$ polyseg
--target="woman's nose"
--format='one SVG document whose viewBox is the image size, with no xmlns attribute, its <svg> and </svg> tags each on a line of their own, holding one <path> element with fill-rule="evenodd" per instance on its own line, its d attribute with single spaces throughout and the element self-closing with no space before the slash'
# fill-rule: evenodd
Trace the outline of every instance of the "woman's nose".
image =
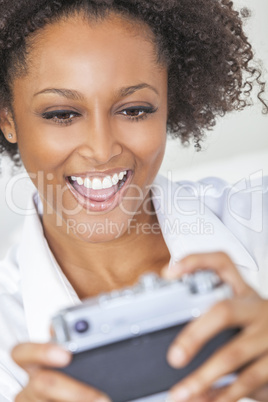
<svg viewBox="0 0 268 402">
<path fill-rule="evenodd" d="M 111 119 L 107 116 L 101 116 L 99 113 L 97 116 L 91 119 L 89 123 L 84 129 L 85 131 L 83 137 L 83 145 L 81 146 L 79 151 L 81 156 L 88 159 L 91 159 L 92 163 L 97 164 L 106 164 L 109 160 L 115 156 L 120 155 L 122 151 L 122 147 L 119 141 L 115 132 L 115 128 L 112 126 Z"/>
</svg>

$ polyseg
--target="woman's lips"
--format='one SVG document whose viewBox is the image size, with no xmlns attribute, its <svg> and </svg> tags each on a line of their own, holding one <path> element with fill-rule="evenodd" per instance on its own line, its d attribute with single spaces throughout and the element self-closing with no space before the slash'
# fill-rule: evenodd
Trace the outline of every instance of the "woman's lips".
<svg viewBox="0 0 268 402">
<path fill-rule="evenodd" d="M 128 170 L 127 173 L 122 180 L 119 180 L 119 182 L 111 187 L 106 189 L 97 189 L 87 188 L 83 185 L 80 185 L 70 177 L 66 178 L 66 182 L 68 187 L 79 203 L 84 208 L 93 211 L 97 212 L 110 210 L 114 208 L 119 205 L 128 185 L 132 179 L 133 173 L 132 171 Z"/>
</svg>

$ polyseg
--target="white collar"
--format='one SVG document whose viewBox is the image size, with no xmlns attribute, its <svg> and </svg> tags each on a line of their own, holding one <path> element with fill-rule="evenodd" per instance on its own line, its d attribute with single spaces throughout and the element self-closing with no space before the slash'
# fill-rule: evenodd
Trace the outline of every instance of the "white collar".
<svg viewBox="0 0 268 402">
<path fill-rule="evenodd" d="M 30 202 L 30 206 L 29 210 L 35 209 L 35 213 L 28 216 L 25 220 L 23 231 L 23 237 L 18 252 L 18 259 L 21 272 L 21 284 L 24 307 L 28 330 L 31 341 L 36 342 L 44 342 L 48 341 L 50 337 L 49 330 L 49 324 L 52 316 L 59 310 L 65 307 L 81 303 L 75 291 L 57 263 L 52 253 L 44 236 L 41 220 L 39 215 L 42 210 L 41 200 L 36 192 Z"/>
<path fill-rule="evenodd" d="M 189 191 L 189 185 L 182 182 L 175 183 L 158 174 L 152 188 L 154 205 L 166 244 L 169 249 L 172 260 L 177 261 L 190 254 L 220 251 L 227 253 L 238 267 L 246 268 L 255 271 L 259 269 L 249 253 L 237 238 L 207 206 L 197 192 Z M 171 233 L 166 229 L 171 227 L 175 229 L 175 233 Z M 177 229 L 180 230 L 179 234 Z"/>
<path fill-rule="evenodd" d="M 61 270 L 52 253 L 43 234 L 43 229 L 41 221 L 42 207 L 40 200 L 36 193 L 31 200 L 31 208 L 35 208 L 35 213 L 27 217 L 25 221 L 22 240 L 18 252 L 18 258 L 21 274 L 22 294 L 29 335 L 32 342 L 45 342 L 49 340 L 49 325 L 52 315 L 62 308 L 81 303 L 75 291 Z M 184 189 L 181 193 L 180 208 L 188 213 L 176 210 L 174 202 L 168 203 L 166 197 L 173 199 L 177 186 L 159 175 L 152 186 L 154 204 L 167 246 L 173 260 L 178 260 L 188 254 L 193 253 L 221 250 L 229 254 L 236 264 L 250 269 L 257 270 L 257 266 L 250 255 L 239 241 L 205 205 L 201 213 L 199 209 L 200 205 L 198 198 L 189 200 L 189 193 Z M 180 225 L 184 224 L 184 228 L 189 227 L 193 229 L 197 222 L 202 222 L 213 229 L 213 234 L 209 233 L 198 234 L 190 233 L 175 233 L 171 234 L 167 232 L 167 227 L 174 221 Z M 193 216 L 188 212 L 195 208 L 196 212 Z"/>
</svg>

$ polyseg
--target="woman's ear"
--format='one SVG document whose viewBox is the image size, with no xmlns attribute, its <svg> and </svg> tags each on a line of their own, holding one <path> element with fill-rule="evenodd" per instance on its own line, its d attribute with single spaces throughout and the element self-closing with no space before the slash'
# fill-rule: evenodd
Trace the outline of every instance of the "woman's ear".
<svg viewBox="0 0 268 402">
<path fill-rule="evenodd" d="M 14 144 L 17 142 L 17 138 L 14 120 L 11 112 L 8 108 L 4 108 L 0 110 L 0 127 L 7 141 Z"/>
</svg>

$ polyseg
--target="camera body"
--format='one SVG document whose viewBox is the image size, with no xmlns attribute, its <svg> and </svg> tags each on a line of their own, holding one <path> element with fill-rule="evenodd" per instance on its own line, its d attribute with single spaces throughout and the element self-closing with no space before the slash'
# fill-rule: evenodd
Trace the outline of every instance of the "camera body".
<svg viewBox="0 0 268 402">
<path fill-rule="evenodd" d="M 139 401 L 145 400 L 163 401 L 168 390 L 204 362 L 215 350 L 234 336 L 239 330 L 235 328 L 225 330 L 209 341 L 188 365 L 179 369 L 172 368 L 166 360 L 167 350 L 174 339 L 188 322 L 204 313 L 217 302 L 232 297 L 232 289 L 226 284 L 222 283 L 217 275 L 211 271 L 199 271 L 193 274 L 184 276 L 182 280 L 166 280 L 153 273 L 143 275 L 136 285 L 107 293 L 103 293 L 95 297 L 88 299 L 81 304 L 61 311 L 52 319 L 52 327 L 54 334 L 53 340 L 66 348 L 74 354 L 70 365 L 59 370 L 108 394 L 114 402 Z"/>
</svg>

